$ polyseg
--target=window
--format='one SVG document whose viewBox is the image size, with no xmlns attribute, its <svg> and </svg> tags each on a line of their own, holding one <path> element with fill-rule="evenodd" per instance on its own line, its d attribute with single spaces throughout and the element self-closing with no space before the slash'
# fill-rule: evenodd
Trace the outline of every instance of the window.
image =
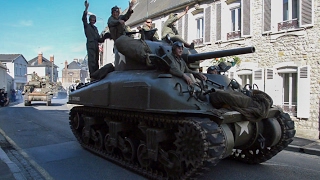
<svg viewBox="0 0 320 180">
<path fill-rule="evenodd" d="M 231 31 L 240 31 L 241 25 L 241 8 L 237 7 L 239 8 L 232 9 L 231 12 Z"/>
<path fill-rule="evenodd" d="M 245 74 L 243 75 L 239 75 L 239 77 L 241 80 L 241 84 L 243 87 L 247 84 L 253 85 L 252 84 L 252 75 L 250 74 Z"/>
<path fill-rule="evenodd" d="M 291 73 L 279 73 L 279 74 L 282 78 L 283 82 L 282 91 L 282 108 L 287 112 L 295 116 L 296 115 L 297 97 L 297 73 L 295 72 Z"/>
<path fill-rule="evenodd" d="M 203 17 L 196 19 L 197 23 L 197 39 L 203 38 L 204 30 L 204 28 Z"/>
<path fill-rule="evenodd" d="M 283 0 L 283 21 L 290 20 L 298 18 L 298 0 Z"/>
<path fill-rule="evenodd" d="M 287 32 L 292 30 L 294 31 L 303 27 L 309 27 L 313 26 L 314 22 L 314 0 L 263 0 L 263 31 L 264 33 L 284 31 Z"/>
</svg>

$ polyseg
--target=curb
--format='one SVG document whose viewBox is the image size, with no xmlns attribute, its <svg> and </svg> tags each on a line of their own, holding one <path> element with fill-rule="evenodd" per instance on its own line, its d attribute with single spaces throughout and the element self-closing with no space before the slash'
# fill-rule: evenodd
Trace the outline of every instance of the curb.
<svg viewBox="0 0 320 180">
<path fill-rule="evenodd" d="M 312 155 L 320 156 L 320 150 L 313 148 L 309 148 L 301 146 L 291 145 L 290 145 L 286 148 L 284 149 L 286 150 L 296 152 L 303 153 L 307 154 Z"/>
<path fill-rule="evenodd" d="M 25 175 L 24 177 L 20 169 L 16 164 L 11 161 L 7 155 L 0 146 L 0 160 L 7 164 L 7 165 L 9 168 L 11 172 L 15 178 L 17 180 L 26 180 Z M 1 137 L 3 135 L 1 134 L 0 134 Z"/>
</svg>

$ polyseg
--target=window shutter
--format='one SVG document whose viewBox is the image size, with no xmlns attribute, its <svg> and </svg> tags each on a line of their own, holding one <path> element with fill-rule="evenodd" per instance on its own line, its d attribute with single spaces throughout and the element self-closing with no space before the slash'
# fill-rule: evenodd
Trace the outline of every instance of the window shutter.
<svg viewBox="0 0 320 180">
<path fill-rule="evenodd" d="M 182 36 L 182 23 L 183 17 L 178 20 L 177 29 L 180 36 Z"/>
<path fill-rule="evenodd" d="M 185 14 L 185 18 L 184 21 L 185 19 L 184 23 L 185 21 L 184 26 L 184 40 L 187 41 L 188 41 L 188 14 Z"/>
<path fill-rule="evenodd" d="M 271 31 L 271 0 L 264 0 L 263 3 L 263 32 L 267 32 Z"/>
<path fill-rule="evenodd" d="M 255 84 L 257 85 L 259 90 L 264 91 L 264 69 L 260 68 L 258 69 L 254 69 L 253 72 L 252 77 L 253 75 L 252 80 L 253 78 L 252 86 L 255 90 L 257 87 L 253 85 Z"/>
<path fill-rule="evenodd" d="M 277 70 L 268 68 L 266 69 L 265 78 L 265 87 L 264 91 L 273 99 L 273 104 L 276 105 L 282 105 L 282 83 L 283 85 L 282 79 L 276 72 L 276 71 Z M 262 90 L 261 88 L 260 90 Z"/>
<path fill-rule="evenodd" d="M 204 44 L 210 44 L 211 42 L 211 6 L 207 6 L 209 7 L 206 7 L 204 11 L 205 11 L 204 14 Z"/>
<path fill-rule="evenodd" d="M 309 118 L 310 110 L 310 67 L 308 66 L 298 67 L 298 80 L 297 89 L 297 117 L 300 118 Z"/>
<path fill-rule="evenodd" d="M 221 35 L 222 35 L 221 32 L 222 34 L 221 29 L 221 3 L 217 3 L 216 6 L 216 41 L 220 41 L 222 40 Z"/>
<path fill-rule="evenodd" d="M 251 34 L 251 0 L 242 0 L 241 3 L 241 37 L 250 36 Z"/>
<path fill-rule="evenodd" d="M 313 0 L 300 0 L 300 15 L 299 19 L 300 27 L 304 27 L 313 26 L 313 8 L 314 4 Z"/>
</svg>

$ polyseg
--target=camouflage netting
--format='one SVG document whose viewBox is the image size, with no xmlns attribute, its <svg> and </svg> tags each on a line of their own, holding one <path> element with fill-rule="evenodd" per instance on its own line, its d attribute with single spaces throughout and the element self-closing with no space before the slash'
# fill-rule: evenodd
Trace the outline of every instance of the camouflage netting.
<svg viewBox="0 0 320 180">
<path fill-rule="evenodd" d="M 118 51 L 122 54 L 130 59 L 133 59 L 137 61 L 137 62 L 144 63 L 146 62 L 147 54 L 150 53 L 151 53 L 151 51 L 148 45 L 142 40 L 138 39 L 134 39 L 130 37 L 123 35 L 122 35 L 115 41 L 115 45 Z"/>
<path fill-rule="evenodd" d="M 261 91 L 257 90 L 253 90 L 251 96 L 252 97 L 247 96 L 240 92 L 234 91 L 217 91 L 210 94 L 210 102 L 216 109 L 225 108 L 230 110 L 234 110 L 239 112 L 248 120 L 252 122 L 257 122 L 264 118 L 266 118 L 268 114 L 268 112 L 272 104 L 272 99 L 265 93 Z"/>
</svg>

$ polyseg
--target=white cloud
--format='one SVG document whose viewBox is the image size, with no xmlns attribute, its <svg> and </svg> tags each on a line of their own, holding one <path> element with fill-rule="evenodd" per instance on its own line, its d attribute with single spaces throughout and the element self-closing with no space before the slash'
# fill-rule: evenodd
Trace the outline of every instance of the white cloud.
<svg viewBox="0 0 320 180">
<path fill-rule="evenodd" d="M 70 51 L 73 52 L 86 52 L 86 44 L 84 43 L 81 43 L 77 44 L 72 44 L 71 47 Z"/>
<path fill-rule="evenodd" d="M 29 20 L 25 21 L 27 20 L 23 20 L 21 21 L 20 21 L 18 25 L 21 26 L 32 26 L 33 25 L 33 21 L 31 20 Z"/>
</svg>

